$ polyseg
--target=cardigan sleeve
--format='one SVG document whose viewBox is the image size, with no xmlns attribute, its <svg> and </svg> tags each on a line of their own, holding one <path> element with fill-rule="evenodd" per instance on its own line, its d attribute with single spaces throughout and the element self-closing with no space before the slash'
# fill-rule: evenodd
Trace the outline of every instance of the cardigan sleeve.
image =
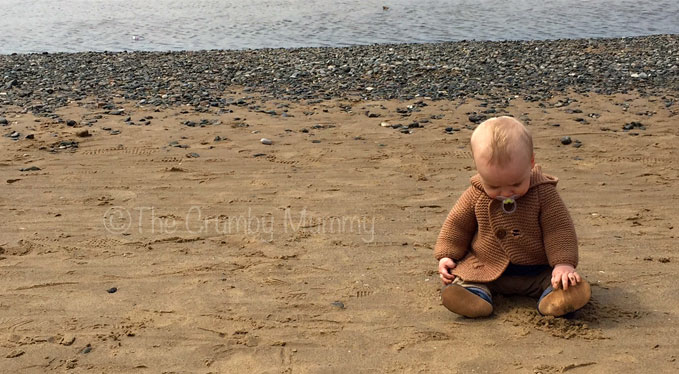
<svg viewBox="0 0 679 374">
<path fill-rule="evenodd" d="M 466 254 L 477 229 L 477 224 L 474 206 L 479 192 L 471 185 L 461 196 L 449 213 L 443 225 L 437 240 L 434 250 L 434 255 L 437 260 L 446 257 L 456 260 L 463 258 Z"/>
<path fill-rule="evenodd" d="M 554 266 L 557 264 L 569 264 L 577 268 L 578 260 L 578 249 L 577 238 L 573 222 L 564 203 L 558 193 L 554 184 L 549 183 L 538 186 L 541 209 L 540 214 L 540 223 L 543 236 L 543 243 L 550 266 Z"/>
</svg>

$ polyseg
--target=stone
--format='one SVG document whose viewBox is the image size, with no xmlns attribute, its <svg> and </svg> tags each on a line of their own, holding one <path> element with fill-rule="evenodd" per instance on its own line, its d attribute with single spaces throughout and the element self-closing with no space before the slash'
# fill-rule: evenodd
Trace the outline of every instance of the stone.
<svg viewBox="0 0 679 374">
<path fill-rule="evenodd" d="M 66 346 L 70 346 L 71 345 L 75 342 L 76 338 L 75 336 L 70 334 L 67 334 L 63 336 L 60 341 L 59 344 Z"/>
<path fill-rule="evenodd" d="M 88 137 L 92 135 L 86 129 L 84 130 L 78 131 L 76 132 L 76 136 L 81 137 Z"/>
<path fill-rule="evenodd" d="M 267 145 L 271 145 L 273 144 L 272 140 L 271 140 L 267 138 L 261 138 L 260 141 L 262 144 Z"/>
<path fill-rule="evenodd" d="M 330 304 L 340 309 L 345 309 L 345 305 L 340 301 L 335 301 Z"/>
<path fill-rule="evenodd" d="M 572 143 L 572 140 L 570 136 L 565 136 L 560 139 L 562 145 L 568 145 Z"/>
<path fill-rule="evenodd" d="M 38 171 L 42 170 L 40 168 L 35 166 L 30 166 L 32 167 L 25 168 L 21 168 L 20 171 L 25 172 L 34 171 Z"/>
<path fill-rule="evenodd" d="M 468 120 L 473 123 L 478 124 L 482 122 L 488 118 L 486 116 L 482 114 L 473 113 L 468 116 Z"/>
<path fill-rule="evenodd" d="M 0 117 L 0 125 L 8 125 L 8 120 L 4 117 Z"/>
</svg>

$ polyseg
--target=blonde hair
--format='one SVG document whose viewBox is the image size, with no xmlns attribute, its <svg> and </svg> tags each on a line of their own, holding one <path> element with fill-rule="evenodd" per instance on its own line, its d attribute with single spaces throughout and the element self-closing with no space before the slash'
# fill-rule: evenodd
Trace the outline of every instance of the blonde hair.
<svg viewBox="0 0 679 374">
<path fill-rule="evenodd" d="M 533 155 L 533 142 L 531 134 L 525 126 L 519 121 L 512 117 L 505 116 L 488 119 L 479 125 L 474 131 L 471 138 L 472 154 L 474 154 L 474 144 L 480 133 L 487 133 L 487 140 L 484 145 L 487 149 L 488 153 L 488 164 L 503 166 L 509 163 L 512 159 L 512 154 L 518 151 L 524 150 L 527 154 L 530 161 Z"/>
</svg>

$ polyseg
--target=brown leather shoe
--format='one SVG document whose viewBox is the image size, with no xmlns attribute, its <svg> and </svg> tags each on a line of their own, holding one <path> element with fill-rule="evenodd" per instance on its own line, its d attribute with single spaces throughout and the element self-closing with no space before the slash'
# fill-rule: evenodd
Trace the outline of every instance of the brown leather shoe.
<svg viewBox="0 0 679 374">
<path fill-rule="evenodd" d="M 451 284 L 443 289 L 441 295 L 442 303 L 446 308 L 455 313 L 463 316 L 472 318 L 489 316 L 493 312 L 493 307 L 491 303 L 480 296 L 457 284 Z"/>
<path fill-rule="evenodd" d="M 575 286 L 571 286 L 565 291 L 562 289 L 554 289 L 550 286 L 545 292 L 538 302 L 538 310 L 542 315 L 555 316 L 561 316 L 577 310 L 585 306 L 590 299 L 591 295 L 591 289 L 589 283 L 584 279 Z"/>
</svg>

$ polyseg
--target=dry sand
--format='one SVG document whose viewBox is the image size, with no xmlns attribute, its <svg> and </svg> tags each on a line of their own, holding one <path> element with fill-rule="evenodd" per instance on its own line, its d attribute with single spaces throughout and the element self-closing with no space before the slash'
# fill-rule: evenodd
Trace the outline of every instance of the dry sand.
<svg viewBox="0 0 679 374">
<path fill-rule="evenodd" d="M 592 284 L 593 300 L 571 320 L 539 316 L 530 298 L 498 296 L 494 316 L 474 321 L 453 315 L 440 305 L 438 279 L 432 249 L 443 220 L 474 172 L 468 148 L 469 128 L 447 135 L 443 129 L 471 124 L 466 113 L 484 110 L 477 101 L 430 101 L 406 118 L 394 111 L 418 101 L 327 101 L 314 105 L 253 99 L 263 109 L 281 111 L 287 103 L 291 117 L 283 118 L 232 105 L 233 113 L 196 113 L 185 107 L 157 111 L 118 101 L 137 125 L 143 116 L 152 116 L 150 126 L 127 126 L 121 116 L 104 115 L 94 101 L 75 103 L 56 112 L 78 122 L 103 114 L 92 127 L 71 127 L 4 107 L 9 124 L 2 132 L 35 133 L 35 140 L 1 138 L 0 249 L 0 371 L 9 372 L 292 373 L 420 372 L 487 373 L 674 373 L 679 371 L 676 275 L 679 269 L 677 251 L 679 155 L 677 105 L 667 108 L 663 99 L 632 96 L 568 96 L 576 101 L 565 107 L 552 107 L 564 95 L 543 103 L 514 100 L 504 113 L 523 118 L 535 136 L 536 161 L 561 180 L 558 187 L 571 212 L 580 238 L 580 271 Z M 404 124 L 430 118 L 410 135 L 379 125 L 382 121 Z M 79 141 L 79 149 L 48 152 L 52 144 L 67 140 Z M 635 136 L 621 130 L 623 124 L 637 120 L 647 127 Z M 182 121 L 221 120 L 220 124 L 188 128 Z M 582 148 L 560 145 L 565 134 L 583 142 Z M 88 128 L 91 137 L 76 137 L 75 132 Z M 38 166 L 40 171 L 20 172 L 19 168 Z M 365 111 L 382 114 L 380 118 L 367 118 Z M 261 137 L 273 139 L 273 145 L 260 144 Z M 173 140 L 190 148 L 168 147 Z M 121 130 L 117 136 L 102 127 Z"/>
</svg>

